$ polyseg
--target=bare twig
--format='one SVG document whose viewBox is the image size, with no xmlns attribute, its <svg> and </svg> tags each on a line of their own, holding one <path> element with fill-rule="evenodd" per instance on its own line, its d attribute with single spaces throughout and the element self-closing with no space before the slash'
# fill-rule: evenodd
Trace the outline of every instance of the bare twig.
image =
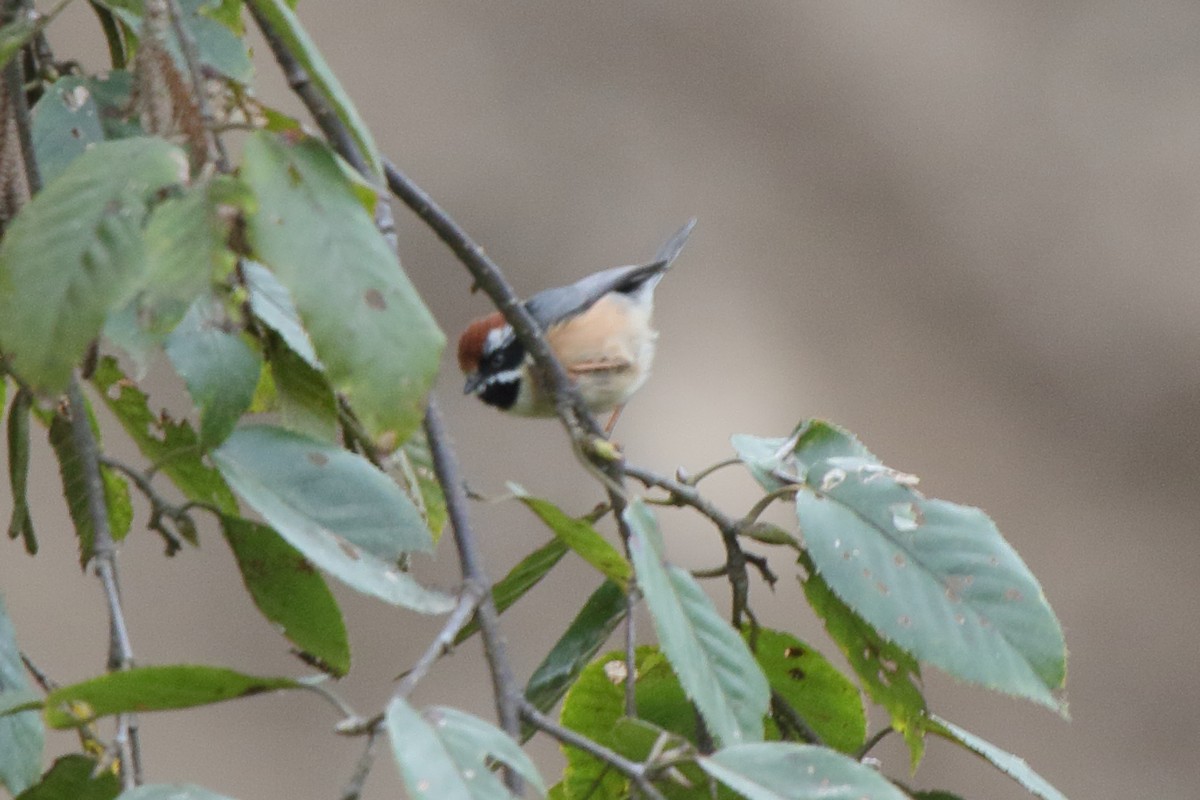
<svg viewBox="0 0 1200 800">
<path fill-rule="evenodd" d="M 866 757 L 874 747 L 878 745 L 884 738 L 895 730 L 891 725 L 881 729 L 871 736 L 861 748 L 856 752 L 855 757 L 860 761 Z"/>
<path fill-rule="evenodd" d="M 216 155 L 216 167 L 222 174 L 231 171 L 226 149 L 222 140 L 215 130 L 215 119 L 210 106 L 199 59 L 197 43 L 190 30 L 183 24 L 182 13 L 177 0 L 165 0 L 173 32 L 179 44 L 188 71 L 197 108 L 206 133 L 206 138 Z"/>
<path fill-rule="evenodd" d="M 374 763 L 376 746 L 379 738 L 383 731 L 381 724 L 370 727 L 366 734 L 366 744 L 353 773 L 342 792 L 339 800 L 359 800 L 366 780 Z"/>
<path fill-rule="evenodd" d="M 650 778 L 650 769 L 645 765 L 634 762 L 584 736 L 554 722 L 539 711 L 533 704 L 523 700 L 520 706 L 520 715 L 533 727 L 551 736 L 563 744 L 581 750 L 611 766 L 631 780 L 636 788 L 646 796 L 655 800 L 665 800 L 665 796 L 654 786 Z"/>
<path fill-rule="evenodd" d="M 110 639 L 108 659 L 108 671 L 123 671 L 133 667 L 134 657 L 120 597 L 115 545 L 109 524 L 107 503 L 100 467 L 99 449 L 91 428 L 87 407 L 77 375 L 72 375 L 67 394 L 72 440 L 80 462 L 87 502 L 87 509 L 93 532 L 93 558 L 94 568 L 103 588 L 110 622 Z M 117 744 L 121 754 L 121 772 L 126 789 L 139 785 L 141 779 L 141 764 L 136 717 L 130 713 L 118 716 Z"/>
<path fill-rule="evenodd" d="M 155 490 L 148 475 L 125 463 L 101 453 L 99 459 L 101 464 L 120 472 L 130 479 L 151 505 L 151 515 L 146 527 L 157 532 L 164 540 L 167 556 L 172 556 L 180 550 L 182 545 L 178 536 L 166 527 L 163 520 L 168 518 L 174 524 L 177 530 L 194 531 L 195 526 L 188 509 L 200 507 L 219 515 L 219 510 L 212 506 L 201 502 L 189 502 L 178 506 L 169 502 Z"/>
</svg>

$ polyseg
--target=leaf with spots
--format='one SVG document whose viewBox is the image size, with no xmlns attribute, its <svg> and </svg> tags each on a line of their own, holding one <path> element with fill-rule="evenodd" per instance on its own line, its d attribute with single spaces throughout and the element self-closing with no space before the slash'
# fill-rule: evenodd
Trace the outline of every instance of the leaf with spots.
<svg viewBox="0 0 1200 800">
<path fill-rule="evenodd" d="M 911 655 L 885 639 L 831 591 L 819 574 L 815 573 L 806 555 L 802 554 L 801 561 L 809 575 L 802 581 L 805 595 L 814 612 L 822 619 L 829 635 L 841 650 L 872 700 L 882 706 L 889 714 L 892 726 L 902 734 L 910 751 L 910 767 L 915 770 L 924 752 L 924 737 L 926 704 L 919 685 L 920 678 L 919 665 Z"/>
<path fill-rule="evenodd" d="M 916 479 L 880 464 L 847 431 L 815 420 L 799 428 L 785 468 L 799 483 L 795 504 L 805 549 L 816 570 L 835 593 L 890 641 L 956 677 L 1062 710 L 1054 692 L 1064 684 L 1066 654 L 1062 631 L 1035 577 L 982 510 L 926 498 L 914 489 Z"/>
<path fill-rule="evenodd" d="M 427 393 L 438 369 L 445 338 L 400 266 L 396 256 L 365 211 L 328 147 L 313 138 L 291 141 L 260 131 L 247 141 L 242 176 L 257 197 L 258 209 L 247 217 L 247 236 L 256 256 L 288 291 L 331 384 L 350 401 L 367 430 L 377 439 L 403 443 L 420 425 Z"/>
<path fill-rule="evenodd" d="M 500 762 L 517 772 L 540 796 L 545 796 L 546 788 L 534 764 L 513 740 L 494 726 L 466 713 L 446 707 L 431 707 L 420 713 L 399 696 L 388 703 L 383 723 L 392 743 L 393 754 L 410 797 L 432 797 L 438 800 L 488 800 L 513 797 L 492 769 L 492 761 Z"/>
<path fill-rule="evenodd" d="M 227 481 L 278 533 L 309 560 L 356 590 L 425 613 L 446 613 L 455 605 L 452 598 L 421 586 L 397 564 L 406 553 L 431 551 L 432 538 L 420 515 L 403 491 L 364 458 L 339 447 L 267 424 L 239 428 L 211 455 Z"/>
<path fill-rule="evenodd" d="M 874 769 L 844 755 L 823 747 L 779 742 L 763 742 L 727 747 L 709 756 L 698 759 L 699 764 L 709 775 L 736 791 L 747 800 L 808 800 L 819 797 L 823 800 L 907 800 L 907 795 Z"/>
<path fill-rule="evenodd" d="M 43 714 L 48 725 L 60 729 L 77 727 L 99 717 L 128 712 L 134 713 L 189 708 L 277 690 L 302 688 L 302 684 L 290 678 L 278 677 L 255 677 L 224 668 L 195 665 L 139 666 L 55 689 L 45 698 Z"/>
<path fill-rule="evenodd" d="M 788 633 L 760 627 L 757 633 L 754 650 L 755 658 L 767 677 L 773 692 L 793 709 L 820 738 L 826 745 L 847 753 L 854 753 L 864 744 L 866 735 L 866 718 L 860 693 L 857 687 L 831 664 L 824 656 L 809 645 Z M 751 630 L 743 631 L 747 640 L 751 641 Z"/>
<path fill-rule="evenodd" d="M 350 668 L 350 650 L 345 627 L 339 607 L 323 578 L 301 553 L 285 541 L 272 528 L 239 518 L 222 517 L 222 531 L 234 555 L 244 582 L 255 604 L 264 617 L 280 629 L 284 636 L 297 647 L 301 656 L 327 672 L 340 677 Z"/>
</svg>

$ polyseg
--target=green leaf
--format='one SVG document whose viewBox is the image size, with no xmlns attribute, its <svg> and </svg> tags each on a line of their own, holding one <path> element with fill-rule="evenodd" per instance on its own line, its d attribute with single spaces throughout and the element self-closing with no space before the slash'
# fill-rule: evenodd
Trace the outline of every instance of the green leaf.
<svg viewBox="0 0 1200 800">
<path fill-rule="evenodd" d="M 695 711 L 666 658 L 656 647 L 638 646 L 635 656 L 635 694 L 639 725 L 623 725 L 626 671 L 623 652 L 611 652 L 585 667 L 567 693 L 560 716 L 563 725 L 632 760 L 639 761 L 646 759 L 660 731 L 694 743 L 697 737 Z M 563 781 L 567 796 L 603 800 L 629 797 L 629 780 L 595 757 L 577 748 L 564 746 L 567 763 Z M 668 787 L 664 790 L 672 797 L 677 794 Z"/>
<path fill-rule="evenodd" d="M 912 794 L 913 800 L 964 800 L 960 796 L 946 791 L 938 790 L 930 790 L 926 791 L 919 791 Z"/>
<path fill-rule="evenodd" d="M 464 772 L 471 770 L 488 770 L 491 761 L 501 762 L 518 774 L 540 795 L 546 795 L 546 787 L 536 767 L 517 742 L 495 726 L 465 712 L 445 706 L 426 708 L 422 715 L 433 728 L 454 760 Z"/>
<path fill-rule="evenodd" d="M 276 677 L 255 677 L 224 668 L 195 665 L 143 666 L 107 674 L 85 681 L 56 689 L 46 697 L 44 715 L 48 725 L 60 729 L 76 727 L 103 716 L 131 712 L 143 712 L 191 708 L 277 690 L 302 688 L 302 684 L 290 678 Z"/>
<path fill-rule="evenodd" d="M 492 590 L 493 599 L 498 613 L 502 613 L 541 581 L 545 576 L 561 559 L 567 551 L 567 546 L 560 540 L 556 538 L 524 557 L 501 581 L 493 585 Z M 479 630 L 479 623 L 474 620 L 461 629 L 455 638 L 454 645 L 460 644 Z"/>
<path fill-rule="evenodd" d="M 15 800 L 113 800 L 121 791 L 121 780 L 111 771 L 99 769 L 98 763 L 85 755 L 73 754 L 58 758 L 39 782 L 18 796 Z"/>
<path fill-rule="evenodd" d="M 727 747 L 710 756 L 698 759 L 700 766 L 713 777 L 736 791 L 748 800 L 807 800 L 818 797 L 824 800 L 906 800 L 906 794 L 873 769 L 827 748 L 780 742 L 764 742 Z"/>
<path fill-rule="evenodd" d="M 834 592 L 889 640 L 957 677 L 1059 709 L 1060 703 L 1051 690 L 1061 687 L 1065 678 L 1065 646 L 1059 625 L 1035 578 L 983 511 L 921 496 L 913 487 L 916 479 L 885 467 L 844 430 L 816 420 L 800 428 L 794 451 L 797 477 L 803 482 L 796 498 L 796 510 L 807 551 L 818 572 Z"/>
<path fill-rule="evenodd" d="M 320 575 L 302 554 L 285 541 L 272 529 L 244 519 L 222 517 L 222 531 L 234 554 L 245 585 L 263 616 L 279 628 L 285 637 L 299 648 L 302 654 L 325 670 L 340 677 L 350 668 L 350 650 L 342 615 L 335 599 Z"/>
<path fill-rule="evenodd" d="M 526 698 L 543 712 L 548 712 L 568 690 L 626 615 L 626 596 L 622 588 L 610 581 L 605 581 L 591 596 L 530 678 L 524 693 Z"/>
<path fill-rule="evenodd" d="M 247 237 L 259 258 L 289 290 L 332 385 L 349 400 L 368 431 L 380 440 L 402 442 L 418 427 L 423 415 L 425 398 L 438 369 L 444 338 L 388 245 L 359 203 L 326 146 L 310 138 L 291 145 L 270 134 L 259 132 L 246 143 L 243 177 L 257 195 L 260 209 L 247 219 Z"/>
<path fill-rule="evenodd" d="M 218 176 L 192 186 L 182 193 L 159 204 L 150 215 L 145 232 L 147 269 L 133 302 L 138 326 L 158 341 L 175 328 L 202 295 L 224 279 L 235 266 L 236 258 L 228 246 L 233 212 L 246 210 L 250 201 L 243 185 L 232 177 Z"/>
<path fill-rule="evenodd" d="M 802 554 L 801 561 L 809 571 L 803 585 L 806 598 L 816 614 L 823 620 L 827 631 L 860 679 L 869 696 L 889 713 L 892 725 L 904 738 L 910 750 L 910 767 L 915 770 L 924 752 L 925 700 L 919 687 L 920 675 L 917 660 L 894 644 L 890 643 L 835 595 Z"/>
<path fill-rule="evenodd" d="M 37 163 L 43 182 L 51 182 L 75 159 L 94 143 L 103 141 L 105 137 L 100 118 L 100 109 L 89 86 L 90 79 L 82 76 L 70 75 L 61 78 L 48 88 L 31 111 L 31 136 Z"/>
<path fill-rule="evenodd" d="M 431 550 L 431 539 L 421 517 L 401 490 L 360 455 L 278 428 L 260 425 L 237 429 L 212 456 L 225 478 L 283 537 L 313 563 L 359 591 L 423 613 L 445 613 L 454 606 L 453 598 L 424 588 L 395 564 L 405 553 Z"/>
<path fill-rule="evenodd" d="M 87 480 L 83 464 L 74 439 L 71 421 L 61 412 L 52 417 L 49 427 L 49 440 L 58 462 L 64 497 L 79 540 L 80 567 L 85 567 L 94 554 L 95 534 L 87 493 Z M 109 528 L 114 541 L 120 541 L 127 535 L 132 521 L 133 511 L 128 485 L 122 477 L 102 464 L 99 468 L 102 477 Z M 92 416 L 90 403 L 85 399 L 93 434 L 99 444 L 99 429 Z"/>
<path fill-rule="evenodd" d="M 402 446 L 395 456 L 408 494 L 418 506 L 431 532 L 435 543 L 439 540 L 448 517 L 445 497 L 433 467 L 432 458 L 427 439 L 423 430 L 419 429 Z"/>
<path fill-rule="evenodd" d="M 201 461 L 202 452 L 196 434 L 186 421 L 174 421 L 164 412 L 157 417 L 149 411 L 147 395 L 122 373 L 113 357 L 100 359 L 92 378 L 104 401 L 146 458 L 158 469 L 165 473 L 189 500 L 212 505 L 225 514 L 236 516 L 239 510 L 236 499 L 219 472 Z"/>
<path fill-rule="evenodd" d="M 1029 767 L 1023 759 L 1007 752 L 998 747 L 934 714 L 929 714 L 929 730 L 972 751 L 1015 780 L 1028 791 L 1043 800 L 1066 800 L 1065 796 Z"/>
<path fill-rule="evenodd" d="M 30 412 L 33 396 L 23 388 L 17 390 L 10 405 L 6 429 L 10 488 L 13 507 L 8 531 L 10 538 L 22 538 L 27 552 L 31 555 L 37 554 L 38 544 L 33 527 L 27 495 L 30 452 Z"/>
<path fill-rule="evenodd" d="M 200 411 L 200 440 L 203 447 L 219 444 L 230 434 L 251 402 L 262 366 L 259 356 L 239 335 L 227 331 L 228 322 L 224 310 L 214 297 L 202 297 L 194 303 L 188 313 L 167 339 L 166 351 L 176 371 L 184 380 L 195 405 Z"/>
<path fill-rule="evenodd" d="M 436 798 L 442 800 L 485 800 L 513 797 L 489 767 L 485 759 L 490 755 L 506 762 L 523 775 L 538 789 L 542 786 L 540 778 L 519 748 L 501 732 L 487 733 L 484 737 L 461 728 L 452 732 L 445 709 L 432 709 L 420 714 L 400 697 L 394 697 L 385 709 L 384 724 L 392 743 L 393 754 L 410 797 Z M 497 736 L 507 741 L 508 745 L 498 744 Z M 473 728 L 486 725 L 475 719 Z M 502 748 L 498 753 L 494 747 Z"/>
<path fill-rule="evenodd" d="M 16 795 L 37 781 L 40 774 L 44 743 L 44 727 L 36 711 L 25 711 L 0 718 L 0 784 Z M 12 701 L 28 701 L 31 690 L 20 655 L 14 629 L 8 616 L 3 600 L 0 595 L 0 703 L 10 705 Z"/>
<path fill-rule="evenodd" d="M 763 628 L 757 631 L 756 659 L 774 692 L 795 709 L 826 745 L 846 753 L 854 753 L 864 744 L 866 736 L 866 718 L 859 690 L 821 654 L 789 633 Z M 748 629 L 744 634 L 749 641 L 750 633 Z"/>
<path fill-rule="evenodd" d="M 519 500 L 537 515 L 558 538 L 611 581 L 617 583 L 623 590 L 627 587 L 632 571 L 629 562 L 585 520 L 571 517 L 548 501 L 527 495 L 519 490 L 516 495 Z"/>
<path fill-rule="evenodd" d="M 638 582 L 653 618 L 659 641 L 688 695 L 700 711 L 715 739 L 723 744 L 760 740 L 763 735 L 763 718 L 769 706 L 770 692 L 767 681 L 742 638 L 717 612 L 694 578 L 686 571 L 662 562 L 661 537 L 652 513 L 640 499 L 635 499 L 623 515 L 632 532 L 629 547 Z"/>
<path fill-rule="evenodd" d="M 329 443 L 336 442 L 337 424 L 337 405 L 335 395 L 324 375 L 282 342 L 281 337 L 268 336 L 265 349 L 276 393 L 275 399 L 282 426 L 295 432 Z"/>
<path fill-rule="evenodd" d="M 76 159 L 24 207 L 0 242 L 0 345 L 10 357 L 12 370 L 36 390 L 59 393 L 66 385 L 71 372 L 101 328 L 108 312 L 122 305 L 145 266 L 140 228 L 154 193 L 186 178 L 187 162 L 181 150 L 160 139 L 143 138 L 98 143 Z"/>
<path fill-rule="evenodd" d="M 288 4 L 282 0 L 247 0 L 248 4 L 266 21 L 290 52 L 294 55 L 340 120 L 351 132 L 373 177 L 377 179 L 382 175 L 381 159 L 370 131 L 347 94 Z"/>
<path fill-rule="evenodd" d="M 116 800 L 230 800 L 232 799 L 195 785 L 185 784 L 157 784 L 140 786 L 122 793 Z"/>
<path fill-rule="evenodd" d="M 249 296 L 251 310 L 258 319 L 279 334 L 290 349 L 316 370 L 324 370 L 317 357 L 310 338 L 301 321 L 290 292 L 267 268 L 255 261 L 246 258 L 243 262 L 243 271 Z"/>
<path fill-rule="evenodd" d="M 222 9 L 223 0 L 179 0 L 183 25 L 192 35 L 196 43 L 199 62 L 240 83 L 248 84 L 253 76 L 253 67 L 245 45 L 236 28 L 227 23 L 234 18 L 228 9 Z M 186 64 L 174 36 L 170 36 L 168 46 L 181 70 Z"/>
<path fill-rule="evenodd" d="M 107 139 L 122 139 L 145 135 L 132 98 L 133 92 L 133 75 L 125 70 L 114 69 L 100 75 L 91 77 L 87 85 L 99 107 L 100 121 Z"/>
</svg>

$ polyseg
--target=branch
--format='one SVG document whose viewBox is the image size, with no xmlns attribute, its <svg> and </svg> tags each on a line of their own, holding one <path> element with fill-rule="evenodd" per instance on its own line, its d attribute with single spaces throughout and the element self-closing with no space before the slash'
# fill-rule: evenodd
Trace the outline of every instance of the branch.
<svg viewBox="0 0 1200 800">
<path fill-rule="evenodd" d="M 580 734 L 556 723 L 544 715 L 530 702 L 522 700 L 520 707 L 520 714 L 531 726 L 551 736 L 563 744 L 581 750 L 611 766 L 631 780 L 639 791 L 654 800 L 665 800 L 665 796 L 654 786 L 649 777 L 650 770 L 647 765 L 634 762 Z"/>
<path fill-rule="evenodd" d="M 99 458 L 101 464 L 121 472 L 131 480 L 151 505 L 151 515 L 146 527 L 159 533 L 165 543 L 167 556 L 174 556 L 182 547 L 179 537 L 164 525 L 163 518 L 170 519 L 178 530 L 190 531 L 194 545 L 195 523 L 188 510 L 199 506 L 219 516 L 219 510 L 208 504 L 194 501 L 177 506 L 168 502 L 154 488 L 148 475 L 114 458 L 101 454 Z"/>
<path fill-rule="evenodd" d="M 893 732 L 894 728 L 890 725 L 881 729 L 871 736 L 855 755 L 856 759 L 860 761 L 864 759 L 874 747 L 878 745 L 887 735 Z"/>
<path fill-rule="evenodd" d="M 216 155 L 216 167 L 222 173 L 230 173 L 230 165 L 224 143 L 215 130 L 215 120 L 209 104 L 199 61 L 198 49 L 196 41 L 191 32 L 182 22 L 182 13 L 177 0 L 166 0 L 166 4 L 171 26 L 182 52 L 200 117 L 211 146 Z M 208 161 L 206 153 L 203 161 Z"/>
<path fill-rule="evenodd" d="M 88 411 L 77 376 L 73 375 L 68 386 L 67 395 L 72 440 L 80 461 L 87 502 L 87 508 L 93 531 L 93 564 L 105 595 L 110 625 L 108 668 L 109 672 L 128 670 L 133 664 L 133 652 L 121 602 L 116 560 L 116 549 L 109 523 L 98 445 L 91 428 Z M 126 790 L 141 783 L 141 762 L 136 719 L 133 715 L 123 714 L 118 717 L 117 745 L 121 755 L 121 770 Z"/>
</svg>

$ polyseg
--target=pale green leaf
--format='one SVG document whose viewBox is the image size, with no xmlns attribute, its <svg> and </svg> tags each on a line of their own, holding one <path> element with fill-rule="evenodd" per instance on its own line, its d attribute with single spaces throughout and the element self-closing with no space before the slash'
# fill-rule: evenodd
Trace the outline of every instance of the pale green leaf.
<svg viewBox="0 0 1200 800">
<path fill-rule="evenodd" d="M 931 714 L 928 729 L 932 732 L 961 745 L 979 756 L 1012 778 L 1033 795 L 1044 800 L 1066 800 L 1065 796 L 1029 767 L 1025 760 L 1004 750 L 936 715 Z"/>
<path fill-rule="evenodd" d="M 36 782 L 40 776 L 45 736 L 42 721 L 36 711 L 25 711 L 0 718 L 0 784 L 16 795 Z M 3 600 L 0 595 L 0 702 L 8 705 L 10 700 L 20 700 L 22 705 L 28 701 L 32 688 L 26 676 L 12 624 L 8 616 Z"/>
<path fill-rule="evenodd" d="M 465 776 L 435 731 L 422 716 L 402 698 L 394 697 L 385 710 L 384 725 L 391 741 L 393 756 L 410 797 L 443 800 L 473 800 L 477 796 L 472 787 L 472 782 L 499 783 L 487 769 L 476 770 L 470 779 Z"/>
<path fill-rule="evenodd" d="M 907 795 L 875 770 L 833 750 L 816 746 L 777 742 L 763 742 L 726 747 L 709 756 L 698 759 L 700 766 L 713 777 L 736 791 L 747 800 L 811 800 L 818 797 L 822 800 L 907 800 Z"/>
<path fill-rule="evenodd" d="M 126 303 L 129 291 L 145 267 L 141 230 L 149 200 L 161 189 L 186 178 L 187 160 L 179 149 L 160 139 L 130 139 L 97 144 L 72 162 L 22 209 L 0 243 L 0 346 L 10 357 L 12 370 L 35 389 L 55 393 L 65 388 L 72 369 L 99 332 L 108 313 Z"/>
<path fill-rule="evenodd" d="M 427 708 L 422 715 L 435 731 L 454 760 L 465 773 L 471 770 L 487 770 L 491 761 L 497 761 L 506 765 L 524 779 L 538 794 L 545 795 L 546 787 L 536 767 L 517 742 L 495 726 L 465 712 L 445 706 Z"/>
<path fill-rule="evenodd" d="M 740 635 L 721 617 L 694 578 L 686 571 L 663 562 L 661 536 L 649 508 L 641 500 L 634 500 L 623 515 L 631 530 L 629 546 L 639 585 L 651 613 L 660 643 L 688 695 L 700 711 L 715 739 L 723 744 L 760 740 L 763 735 L 763 718 L 769 706 L 770 692 L 767 680 Z"/>
<path fill-rule="evenodd" d="M 424 588 L 396 565 L 404 553 L 431 550 L 430 534 L 412 503 L 394 483 L 361 456 L 280 428 L 260 425 L 237 429 L 212 456 L 225 478 L 286 540 L 313 563 L 359 591 L 426 613 L 445 613 L 453 607 L 453 598 Z"/>
<path fill-rule="evenodd" d="M 269 269 L 255 261 L 248 259 L 243 261 L 243 269 L 250 300 L 250 307 L 257 318 L 281 336 L 289 348 L 315 369 L 323 370 L 311 341 L 301 322 L 290 292 Z"/>
<path fill-rule="evenodd" d="M 444 337 L 399 264 L 397 258 L 358 201 L 326 146 L 311 138 L 291 144 L 262 131 L 247 141 L 242 176 L 257 195 L 259 209 L 247 219 L 247 235 L 257 256 L 289 291 L 331 384 L 350 401 L 367 430 L 381 441 L 402 442 L 417 429 L 423 416 L 426 395 L 437 372 Z"/>
<path fill-rule="evenodd" d="M 48 87 L 31 111 L 31 135 L 38 167 L 43 183 L 52 181 L 76 158 L 96 142 L 103 141 L 105 137 L 100 118 L 100 108 L 89 85 L 91 79 L 77 75 L 66 75 Z"/>
</svg>

